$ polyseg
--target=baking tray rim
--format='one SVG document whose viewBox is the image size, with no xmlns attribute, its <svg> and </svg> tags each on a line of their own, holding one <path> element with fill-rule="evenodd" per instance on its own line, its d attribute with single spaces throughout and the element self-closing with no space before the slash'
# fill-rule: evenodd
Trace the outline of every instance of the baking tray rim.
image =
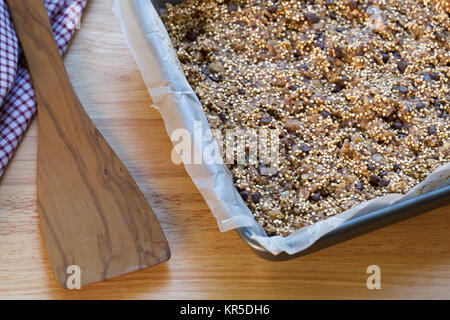
<svg viewBox="0 0 450 320">
<path fill-rule="evenodd" d="M 427 212 L 433 209 L 450 204 L 450 185 L 426 193 L 407 200 L 403 200 L 386 207 L 349 220 L 334 230 L 324 235 L 312 245 L 304 250 L 291 255 L 285 252 L 283 252 L 278 255 L 274 255 L 268 251 L 261 245 L 251 238 L 251 234 L 246 227 L 235 229 L 237 233 L 248 246 L 260 257 L 266 260 L 275 261 L 285 261 L 300 257 L 315 252 L 368 233 Z"/>
</svg>

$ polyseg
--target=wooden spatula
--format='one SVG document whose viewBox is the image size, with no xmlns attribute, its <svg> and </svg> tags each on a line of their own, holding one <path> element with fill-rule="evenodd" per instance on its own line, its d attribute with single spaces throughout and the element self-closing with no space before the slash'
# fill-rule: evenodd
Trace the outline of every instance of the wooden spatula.
<svg viewBox="0 0 450 320">
<path fill-rule="evenodd" d="M 81 273 L 81 285 L 103 280 L 151 266 L 169 260 L 170 252 L 166 239 L 150 206 L 127 170 L 86 114 L 72 87 L 56 45 L 43 0 L 7 0 L 11 16 L 31 73 L 38 109 L 38 148 L 37 171 L 38 197 L 42 230 L 51 266 L 60 285 L 67 288 L 68 280 L 76 281 L 73 276 Z"/>
</svg>

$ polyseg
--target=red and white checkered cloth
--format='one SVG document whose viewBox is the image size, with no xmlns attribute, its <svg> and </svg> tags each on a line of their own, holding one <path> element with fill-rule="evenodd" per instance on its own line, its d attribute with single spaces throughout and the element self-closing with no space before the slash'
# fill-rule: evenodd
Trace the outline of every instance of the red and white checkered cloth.
<svg viewBox="0 0 450 320">
<path fill-rule="evenodd" d="M 36 111 L 36 104 L 30 76 L 22 53 L 19 47 L 19 43 L 4 0 L 0 0 L 0 115 L 0 178 L 3 173 L 16 148 Z M 44 0 L 59 50 L 61 55 L 65 52 L 88 0 Z"/>
</svg>

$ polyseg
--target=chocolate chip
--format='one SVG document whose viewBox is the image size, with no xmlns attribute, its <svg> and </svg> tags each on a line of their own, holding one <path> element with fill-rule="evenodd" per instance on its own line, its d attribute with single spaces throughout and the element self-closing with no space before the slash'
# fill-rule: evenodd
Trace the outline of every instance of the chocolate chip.
<svg viewBox="0 0 450 320">
<path fill-rule="evenodd" d="M 234 12 L 238 10 L 237 6 L 234 2 L 230 2 L 232 3 L 229 3 L 227 7 L 228 13 L 230 13 Z"/>
<path fill-rule="evenodd" d="M 306 64 L 301 64 L 298 68 L 298 69 L 301 73 L 303 71 L 307 71 L 309 70 L 309 66 L 306 62 Z"/>
<path fill-rule="evenodd" d="M 377 186 L 380 181 L 381 180 L 379 176 L 375 175 L 371 175 L 369 178 L 369 183 L 374 186 Z"/>
<path fill-rule="evenodd" d="M 333 93 L 337 93 L 343 90 L 344 88 L 341 84 L 337 83 L 338 84 L 335 84 L 332 90 Z"/>
<path fill-rule="evenodd" d="M 269 6 L 268 11 L 269 9 L 269 12 L 273 14 L 277 12 L 278 8 L 277 4 L 272 4 L 274 5 Z"/>
<path fill-rule="evenodd" d="M 335 56 L 336 58 L 341 59 L 343 58 L 343 54 L 342 50 L 340 46 L 336 46 L 335 48 L 334 46 L 334 50 Z"/>
<path fill-rule="evenodd" d="M 314 30 L 315 35 L 315 39 L 319 39 L 323 40 L 325 38 L 323 32 L 321 31 L 316 30 L 315 32 Z"/>
<path fill-rule="evenodd" d="M 263 116 L 260 120 L 260 123 L 264 125 L 270 124 L 272 121 L 273 120 L 269 117 L 264 116 L 264 118 Z"/>
<path fill-rule="evenodd" d="M 380 177 L 384 177 L 390 172 L 388 170 L 384 170 L 380 172 L 379 175 Z"/>
<path fill-rule="evenodd" d="M 401 56 L 399 52 L 398 51 L 394 51 L 393 54 L 393 56 L 397 59 L 401 59 Z"/>
<path fill-rule="evenodd" d="M 421 111 L 421 110 L 426 108 L 426 105 L 425 104 L 421 102 L 422 103 L 418 103 L 416 107 L 417 110 L 420 111 Z"/>
<path fill-rule="evenodd" d="M 402 60 L 398 62 L 397 67 L 398 65 L 398 70 L 403 74 L 405 71 L 407 67 L 408 66 L 406 61 L 404 60 Z"/>
<path fill-rule="evenodd" d="M 319 40 L 315 41 L 316 46 L 320 48 L 320 49 L 324 51 L 326 49 L 326 45 L 325 42 L 321 41 L 317 41 Z"/>
<path fill-rule="evenodd" d="M 306 16 L 306 20 L 307 20 L 309 24 L 314 24 L 318 22 L 319 22 L 320 18 L 320 17 L 313 13 L 307 13 Z"/>
<path fill-rule="evenodd" d="M 357 190 L 362 191 L 363 189 L 363 184 L 359 182 L 359 183 L 356 184 L 354 188 Z"/>
<path fill-rule="evenodd" d="M 287 190 L 292 190 L 293 187 L 291 183 L 285 183 L 283 186 L 284 189 Z"/>
<path fill-rule="evenodd" d="M 312 150 L 311 149 L 306 143 L 302 143 L 300 146 L 300 150 L 306 153 L 308 153 Z"/>
<path fill-rule="evenodd" d="M 395 120 L 395 114 L 393 113 L 391 114 L 385 118 L 386 123 L 387 122 L 391 122 Z"/>
<path fill-rule="evenodd" d="M 396 121 L 396 122 L 393 123 L 392 126 L 394 129 L 398 130 L 402 129 L 403 125 L 401 122 Z"/>
<path fill-rule="evenodd" d="M 428 128 L 428 134 L 431 135 L 436 135 L 437 131 L 436 133 L 436 127 L 434 125 L 430 125 Z"/>
<path fill-rule="evenodd" d="M 246 190 L 240 192 L 240 194 L 241 198 L 245 201 L 247 200 L 249 195 L 248 191 L 244 191 Z"/>
<path fill-rule="evenodd" d="M 350 79 L 346 76 L 345 75 L 341 77 L 339 81 L 340 81 L 340 83 L 350 82 Z"/>
<path fill-rule="evenodd" d="M 396 172 L 400 170 L 401 169 L 401 165 L 397 163 L 393 165 L 393 171 Z"/>
<path fill-rule="evenodd" d="M 195 31 L 191 30 L 189 30 L 186 34 L 186 38 L 187 40 L 192 42 L 197 40 L 198 36 L 198 35 Z"/>
<path fill-rule="evenodd" d="M 210 74 L 210 73 L 207 67 L 202 67 L 202 71 L 201 69 L 202 74 L 206 75 L 204 76 L 209 76 Z"/>
<path fill-rule="evenodd" d="M 402 86 L 400 86 L 397 88 L 399 92 L 404 94 L 408 93 L 408 87 Z"/>
<path fill-rule="evenodd" d="M 337 18 L 336 14 L 334 12 L 330 12 L 332 13 L 329 13 L 329 15 L 332 20 L 336 20 Z"/>
<path fill-rule="evenodd" d="M 328 111 L 323 110 L 319 112 L 321 113 L 320 114 L 325 118 L 329 117 L 330 115 L 330 113 L 326 112 Z"/>
<path fill-rule="evenodd" d="M 318 201 L 322 198 L 321 197 L 320 193 L 315 193 L 311 196 L 310 200 L 311 198 L 311 201 L 317 202 Z"/>
<path fill-rule="evenodd" d="M 222 121 L 222 122 L 226 122 L 227 121 L 227 117 L 225 113 L 221 113 L 220 112 L 219 117 Z"/>
<path fill-rule="evenodd" d="M 380 181 L 378 183 L 379 186 L 383 187 L 387 187 L 389 185 L 390 181 L 385 179 L 380 179 Z"/>
<path fill-rule="evenodd" d="M 345 30 L 341 27 L 336 27 L 335 30 L 340 33 L 341 33 Z"/>
<path fill-rule="evenodd" d="M 435 107 L 439 107 L 441 104 L 441 100 L 437 98 L 435 98 L 433 104 Z"/>
<path fill-rule="evenodd" d="M 259 203 L 260 199 L 260 197 L 259 193 L 255 192 L 254 194 L 253 192 L 252 199 L 254 203 Z"/>
<path fill-rule="evenodd" d="M 373 164 L 368 164 L 367 167 L 368 170 L 373 172 L 374 170 L 375 172 L 376 168 Z"/>
<path fill-rule="evenodd" d="M 387 63 L 389 60 L 389 55 L 387 53 L 383 53 L 382 55 L 382 59 L 384 63 Z"/>
<path fill-rule="evenodd" d="M 213 74 L 210 74 L 209 77 L 210 79 L 216 82 L 220 82 L 222 80 L 221 76 Z"/>
<path fill-rule="evenodd" d="M 440 118 L 446 120 L 450 117 L 449 116 L 442 112 L 437 116 Z"/>
<path fill-rule="evenodd" d="M 435 81 L 439 81 L 440 80 L 440 76 L 436 73 L 430 73 L 430 78 Z"/>
<path fill-rule="evenodd" d="M 357 9 L 358 4 L 357 3 L 357 2 L 353 0 L 349 0 L 347 3 L 348 7 L 349 5 L 350 10 L 354 10 Z"/>
</svg>

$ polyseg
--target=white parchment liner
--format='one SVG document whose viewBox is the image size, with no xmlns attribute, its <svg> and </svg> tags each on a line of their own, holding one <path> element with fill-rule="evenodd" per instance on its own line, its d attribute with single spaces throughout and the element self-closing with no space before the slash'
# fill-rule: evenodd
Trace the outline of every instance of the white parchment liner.
<svg viewBox="0 0 450 320">
<path fill-rule="evenodd" d="M 165 123 L 167 132 L 170 137 L 175 129 L 186 128 L 194 138 L 194 121 L 201 121 L 203 131 L 210 130 L 207 120 L 200 103 L 185 77 L 170 39 L 164 26 L 155 8 L 150 0 L 113 0 L 113 10 L 120 20 L 122 28 L 129 46 L 134 56 L 155 106 L 159 111 Z M 368 201 L 335 216 L 303 228 L 286 237 L 277 236 L 268 237 L 263 229 L 257 222 L 233 185 L 232 176 L 225 165 L 203 163 L 205 164 L 185 164 L 185 168 L 216 218 L 220 231 L 226 231 L 245 226 L 251 228 L 252 238 L 259 243 L 274 255 L 284 251 L 290 254 L 294 254 L 307 248 L 324 235 L 336 228 L 346 221 L 357 216 L 361 216 L 390 205 L 397 201 L 410 198 L 445 186 L 450 185 L 450 162 L 432 173 L 421 183 L 405 195 L 399 194 L 391 194 Z M 194 142 L 200 148 L 205 145 L 199 139 Z"/>
</svg>

